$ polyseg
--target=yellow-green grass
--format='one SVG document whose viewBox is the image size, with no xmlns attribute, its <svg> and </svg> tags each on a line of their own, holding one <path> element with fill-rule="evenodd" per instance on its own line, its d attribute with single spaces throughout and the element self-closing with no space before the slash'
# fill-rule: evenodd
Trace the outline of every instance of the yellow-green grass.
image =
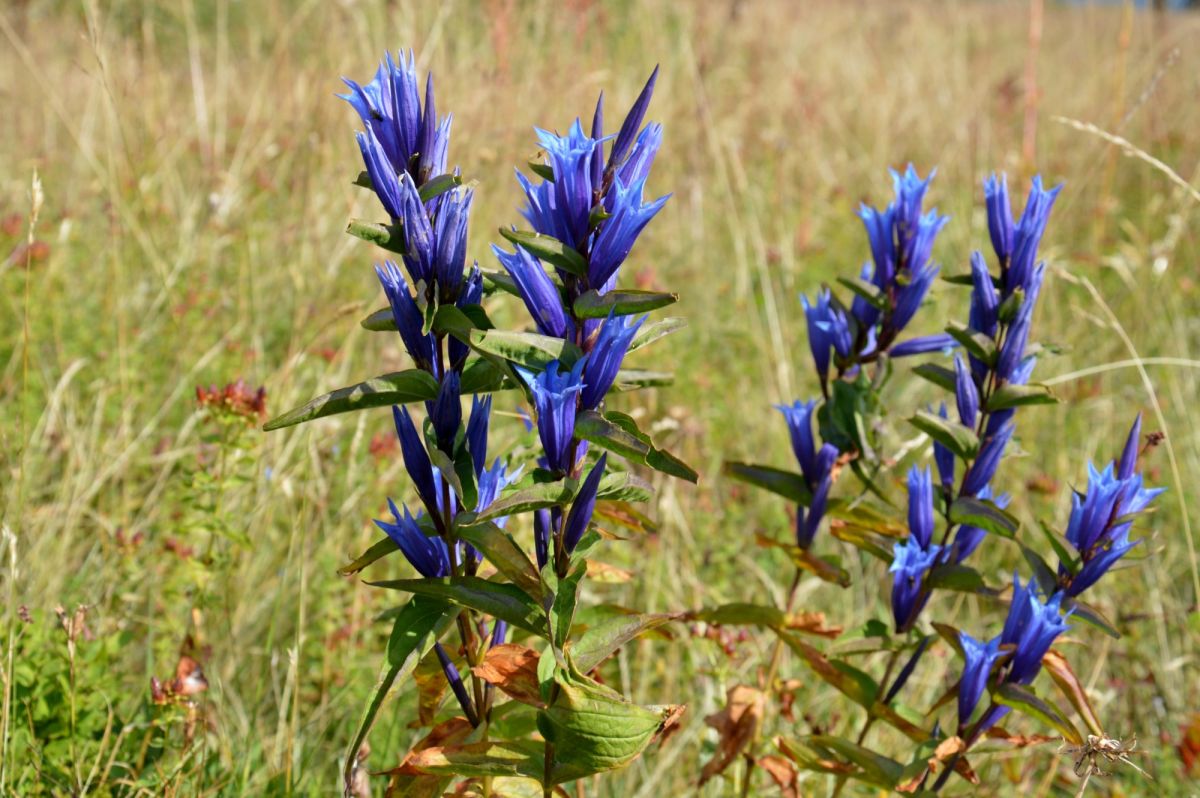
<svg viewBox="0 0 1200 798">
<path fill-rule="evenodd" d="M 987 246 L 979 181 L 992 169 L 1008 170 L 1016 194 L 1033 170 L 1066 184 L 1043 247 L 1049 268 L 1036 337 L 1063 349 L 1038 365 L 1065 402 L 1020 412 L 1020 457 L 1003 467 L 1019 518 L 1062 523 L 1088 458 L 1112 458 L 1135 412 L 1168 437 L 1149 460 L 1153 483 L 1170 486 L 1158 513 L 1140 527 L 1154 556 L 1101 582 L 1095 600 L 1127 630 L 1119 642 L 1079 625 L 1066 646 L 1111 735 L 1138 735 L 1156 784 L 1124 777 L 1125 794 L 1186 794 L 1175 742 L 1196 702 L 1198 496 L 1191 483 L 1200 453 L 1192 405 L 1199 389 L 1196 198 L 1161 169 L 1055 117 L 1092 122 L 1159 159 L 1193 187 L 1200 180 L 1199 18 L 1048 5 L 1037 62 L 1036 153 L 1024 159 L 1028 4 L 925 2 L 439 2 L 29 2 L 0 9 L 0 215 L 26 214 L 35 170 L 46 194 L 34 236 L 50 245 L 47 257 L 0 264 L 0 445 L 4 522 L 16 544 L 4 547 L 5 660 L 61 674 L 67 651 L 52 608 L 87 603 L 96 640 L 79 642 L 89 712 L 137 718 L 151 676 L 170 674 L 185 634 L 197 633 L 206 650 L 208 746 L 135 788 L 92 779 L 92 791 L 189 794 L 333 794 L 340 758 L 373 685 L 388 627 L 371 619 L 399 599 L 334 572 L 376 538 L 369 520 L 410 490 L 397 456 L 372 457 L 368 442 L 391 429 L 383 409 L 242 439 L 247 452 L 213 508 L 194 483 L 212 426 L 195 409 L 193 386 L 241 378 L 266 385 L 273 413 L 337 386 L 405 366 L 398 340 L 359 329 L 357 319 L 383 302 L 370 267 L 381 254 L 342 233 L 348 217 L 379 217 L 374 197 L 350 184 L 360 168 L 353 112 L 335 97 L 341 74 L 366 80 L 384 49 L 412 46 L 437 79 L 439 110 L 455 113 L 451 161 L 478 182 L 470 252 L 489 267 L 496 227 L 517 221 L 519 194 L 510 169 L 534 157 L 533 125 L 562 129 L 604 90 L 613 119 L 657 62 L 663 67 L 651 115 L 666 127 L 650 188 L 675 195 L 633 251 L 626 279 L 678 292 L 691 327 L 638 356 L 638 364 L 676 370 L 676 386 L 620 400 L 703 474 L 700 487 L 660 481 L 657 535 L 607 547 L 605 560 L 638 569 L 632 583 L 596 586 L 586 598 L 663 611 L 733 601 L 781 602 L 791 571 L 783 556 L 754 546 L 754 534 L 788 535 L 789 507 L 721 478 L 725 458 L 790 463 L 782 422 L 769 405 L 815 392 L 797 295 L 857 269 L 869 253 L 854 206 L 889 199 L 888 166 L 939 167 L 930 199 L 953 217 L 934 250 L 946 273 L 963 272 L 969 251 Z M 758 679 L 771 639 L 753 635 L 732 658 L 680 626 L 673 641 L 638 642 L 608 672 L 637 701 L 689 704 L 683 731 L 623 773 L 589 786 L 588 795 L 684 794 L 715 744 L 701 719 L 721 706 L 727 686 Z M 5 791 L 61 793 L 143 732 L 114 724 L 107 737 L 35 751 L 16 732 L 5 748 Z M 886 579 L 878 565 L 847 557 L 856 582 L 849 590 L 805 582 L 800 603 L 850 627 L 886 614 Z M 1071 760 L 1045 745 L 983 768 L 990 794 L 1074 794 Z M 768 730 L 803 735 L 814 721 L 851 732 L 862 719 L 831 691 L 812 684 L 799 690 L 797 720 Z M 891 389 L 889 453 L 905 451 L 917 435 L 901 420 L 938 393 L 900 372 Z M 369 766 L 389 768 L 415 736 L 410 698 L 385 708 Z M 952 682 L 957 663 L 943 646 L 907 687 L 907 704 L 926 707 Z M 930 607 L 980 636 L 998 627 L 998 607 L 945 597 Z M 1022 563 L 1015 546 L 989 543 L 979 566 L 996 585 Z M 940 283 L 923 318 L 966 317 L 964 290 Z M 519 441 L 521 424 L 507 417 L 494 424 L 501 440 Z M 16 234 L 0 233 L 4 257 L 26 239 L 27 220 Z M 499 319 L 523 324 L 515 302 L 495 301 Z M 163 549 L 168 537 L 198 549 L 190 560 Z M 32 673 L 50 705 L 67 700 Z M 782 674 L 808 680 L 799 662 L 785 660 Z M 209 539 L 218 523 L 247 539 Z M 375 574 L 399 574 L 405 566 L 392 557 Z M 130 552 L 117 543 L 140 532 L 146 541 Z M 801 789 L 821 794 L 829 784 L 813 777 Z M 734 790 L 719 778 L 703 794 Z"/>
</svg>

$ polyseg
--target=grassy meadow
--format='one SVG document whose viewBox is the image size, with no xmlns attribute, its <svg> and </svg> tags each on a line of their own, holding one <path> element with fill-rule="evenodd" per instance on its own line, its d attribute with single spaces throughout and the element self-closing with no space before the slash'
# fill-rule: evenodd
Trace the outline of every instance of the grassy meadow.
<svg viewBox="0 0 1200 798">
<path fill-rule="evenodd" d="M 1200 16 L 1047 4 L 1029 93 L 1030 27 L 1028 2 L 445 0 L 439 3 L 342 0 L 27 0 L 0 6 L 0 580 L 5 729 L 0 790 L 5 795 L 338 795 L 341 758 L 374 685 L 396 596 L 335 573 L 377 538 L 370 521 L 410 490 L 385 410 L 351 414 L 267 435 L 244 423 L 215 420 L 197 404 L 195 388 L 245 379 L 277 414 L 330 389 L 407 366 L 398 338 L 363 331 L 357 320 L 383 303 L 368 246 L 343 233 L 348 218 L 380 216 L 375 198 L 351 184 L 360 167 L 354 112 L 336 97 L 342 74 L 366 81 L 384 50 L 411 46 L 436 77 L 439 111 L 455 113 L 450 161 L 478 182 L 469 253 L 491 269 L 496 228 L 516 221 L 520 194 L 511 169 L 535 156 L 533 125 L 563 129 L 604 91 L 616 119 L 657 62 L 662 70 L 650 116 L 666 127 L 649 190 L 674 196 L 640 241 L 623 273 L 629 284 L 678 291 L 689 327 L 635 358 L 636 366 L 676 371 L 675 385 L 623 397 L 624 408 L 702 474 L 699 487 L 657 479 L 656 534 L 606 548 L 605 560 L 637 577 L 590 587 L 589 599 L 667 612 L 738 600 L 780 604 L 792 570 L 782 553 L 754 545 L 755 533 L 788 536 L 791 507 L 721 477 L 725 458 L 792 465 L 783 422 L 770 404 L 816 393 L 798 298 L 869 257 L 856 205 L 890 200 L 889 165 L 939 169 L 929 199 L 952 218 L 934 250 L 945 274 L 964 272 L 970 250 L 988 245 L 980 180 L 1001 168 L 1020 197 L 1033 170 L 1065 185 L 1042 248 L 1050 267 L 1034 337 L 1057 348 L 1037 369 L 1065 401 L 1018 417 L 1020 456 L 1003 466 L 1021 520 L 1063 523 L 1088 458 L 1113 458 L 1136 411 L 1166 437 L 1149 462 L 1150 481 L 1171 488 L 1145 530 L 1153 556 L 1103 582 L 1092 599 L 1122 626 L 1120 641 L 1081 624 L 1066 646 L 1111 735 L 1137 736 L 1150 782 L 1130 771 L 1091 781 L 1087 794 L 1190 795 L 1182 731 L 1200 709 L 1200 490 L 1200 415 L 1192 411 L 1200 390 Z M 683 729 L 622 773 L 587 785 L 588 797 L 734 794 L 736 776 L 693 787 L 717 739 L 702 719 L 722 707 L 727 687 L 757 679 L 772 641 L 752 634 L 725 647 L 680 624 L 668 639 L 631 644 L 605 673 L 640 703 L 687 703 Z M 1052 744 L 981 762 L 986 795 L 1075 795 L 1072 759 Z M 889 613 L 883 569 L 850 556 L 851 589 L 804 583 L 799 603 L 849 627 Z M 152 706 L 150 678 L 172 678 L 182 647 L 200 660 L 209 683 L 194 717 Z M 415 737 L 411 694 L 388 703 L 371 738 L 371 769 L 389 769 Z M 853 727 L 854 710 L 819 682 L 798 690 L 793 731 Z M 920 380 L 893 380 L 895 453 L 921 444 L 901 419 L 939 394 Z M 941 645 L 913 677 L 911 704 L 927 707 L 954 678 L 955 656 Z M 995 608 L 941 596 L 938 611 L 981 632 L 1002 622 Z M 991 544 L 975 564 L 997 585 L 1022 564 L 1017 547 Z M 966 318 L 966 291 L 939 282 L 925 318 Z M 492 428 L 516 446 L 526 440 L 510 398 Z M 367 578 L 399 577 L 408 567 L 391 557 Z M 517 324 L 518 303 L 499 301 L 497 319 Z M 825 794 L 830 782 L 810 776 L 801 794 Z M 782 674 L 808 680 L 801 663 L 784 660 Z M 31 218 L 34 173 L 44 198 Z M 1096 129 L 1124 138 L 1137 153 L 1109 142 Z"/>
</svg>

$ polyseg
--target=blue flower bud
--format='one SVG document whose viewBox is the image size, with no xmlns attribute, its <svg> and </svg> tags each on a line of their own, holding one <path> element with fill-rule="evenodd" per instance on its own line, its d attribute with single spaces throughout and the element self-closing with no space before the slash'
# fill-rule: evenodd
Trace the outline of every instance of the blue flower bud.
<svg viewBox="0 0 1200 798">
<path fill-rule="evenodd" d="M 459 672 L 440 642 L 435 642 L 434 648 L 445 676 L 466 717 L 473 725 L 477 723 L 477 719 L 471 699 L 466 689 Z"/>
<path fill-rule="evenodd" d="M 955 390 L 957 407 L 961 423 L 965 426 L 972 429 L 976 426 L 976 420 L 979 409 L 979 395 L 972 375 L 960 357 L 956 355 L 954 359 L 955 371 Z"/>
<path fill-rule="evenodd" d="M 984 190 L 989 232 L 993 249 L 1002 268 L 1006 268 L 1012 253 L 1013 239 L 1013 221 L 1008 191 L 1006 174 L 992 174 L 984 181 Z"/>
<path fill-rule="evenodd" d="M 609 169 L 613 169 L 621 165 L 629 148 L 640 128 L 652 97 L 659 70 L 656 66 L 623 122 L 613 146 L 609 161 Z"/>
<path fill-rule="evenodd" d="M 583 482 L 566 518 L 563 534 L 563 545 L 568 554 L 573 552 L 590 524 L 595 505 L 599 483 L 604 474 L 607 455 L 602 454 Z"/>
<path fill-rule="evenodd" d="M 515 253 L 509 253 L 493 245 L 492 249 L 503 267 L 513 279 L 525 305 L 541 334 L 558 338 L 569 339 L 574 337 L 574 325 L 566 311 L 558 288 L 549 277 L 538 260 L 521 247 L 517 247 Z"/>
<path fill-rule="evenodd" d="M 935 352 L 947 352 L 958 346 L 957 341 L 947 333 L 938 333 L 912 338 L 894 345 L 887 351 L 892 358 L 904 357 Z"/>
<path fill-rule="evenodd" d="M 1140 411 L 1132 425 L 1117 465 L 1119 479 L 1126 480 L 1133 476 L 1137 465 L 1142 417 Z"/>
<path fill-rule="evenodd" d="M 460 379 L 457 372 L 451 371 L 443 375 L 437 399 L 426 404 L 436 436 L 438 448 L 449 456 L 453 455 L 455 438 L 462 421 Z"/>
<path fill-rule="evenodd" d="M 964 632 L 959 632 L 959 638 L 965 660 L 963 672 L 958 689 L 958 713 L 960 730 L 966 726 L 986 688 L 989 677 L 994 665 L 1000 656 L 1000 637 L 994 638 L 986 643 L 977 640 Z"/>
<path fill-rule="evenodd" d="M 938 470 L 940 483 L 947 492 L 953 488 L 955 476 L 955 456 L 946 446 L 935 440 L 933 445 L 934 460 Z M 939 414 L 942 419 L 947 418 L 946 403 L 942 403 L 939 408 Z"/>
<path fill-rule="evenodd" d="M 1005 296 L 1009 295 L 1018 288 L 1029 290 L 1034 271 L 1034 265 L 1037 259 L 1037 251 L 1046 228 L 1054 201 L 1062 188 L 1061 184 L 1048 191 L 1044 190 L 1040 175 L 1033 178 L 1030 192 L 1024 209 L 1013 236 L 1013 249 L 1010 263 L 1004 275 Z"/>
<path fill-rule="evenodd" d="M 994 433 L 985 437 L 975 460 L 968 468 L 961 491 L 962 495 L 975 497 L 988 486 L 998 467 L 1007 445 L 1014 431 L 1014 425 L 1010 422 Z"/>
<path fill-rule="evenodd" d="M 535 552 L 539 569 L 544 568 L 549 559 L 549 544 L 553 534 L 553 523 L 550 509 L 543 508 L 535 511 L 533 524 L 535 541 Z"/>
<path fill-rule="evenodd" d="M 922 549 L 929 549 L 934 530 L 934 514 L 932 480 L 929 468 L 921 469 L 914 466 L 908 471 L 908 520 L 910 533 L 918 542 Z"/>
<path fill-rule="evenodd" d="M 942 547 L 935 545 L 924 548 L 915 536 L 911 536 L 902 543 L 894 544 L 894 558 L 889 570 L 893 574 L 892 607 L 897 631 L 905 631 L 912 626 L 928 598 L 928 592 L 924 588 L 924 577 L 937 561 Z"/>
<path fill-rule="evenodd" d="M 472 406 L 465 433 L 468 451 L 472 458 L 474 472 L 477 478 L 483 471 L 485 466 L 487 454 L 487 443 L 492 403 L 492 397 L 488 395 L 482 398 L 477 394 L 472 396 Z"/>
<path fill-rule="evenodd" d="M 546 456 L 547 466 L 551 471 L 566 472 L 574 464 L 569 462 L 578 398 L 583 389 L 582 376 L 587 358 L 582 358 L 570 371 L 560 371 L 561 365 L 559 361 L 551 361 L 543 372 L 537 375 L 518 367 L 519 372 L 531 390 L 537 415 L 538 432 Z"/>
<path fill-rule="evenodd" d="M 432 337 L 423 332 L 424 318 L 401 272 L 394 262 L 387 260 L 383 266 L 376 266 L 376 273 L 383 287 L 391 308 L 393 319 L 406 350 L 418 368 L 433 373 L 435 369 L 435 362 L 433 349 L 434 343 Z"/>
<path fill-rule="evenodd" d="M 424 447 L 422 439 L 414 424 L 407 408 L 393 405 L 393 417 L 406 469 L 426 507 L 431 509 L 438 506 L 440 497 L 435 485 L 433 470 L 429 457 Z"/>
<path fill-rule="evenodd" d="M 1000 640 L 1001 646 L 1013 646 L 1012 658 L 1009 662 L 1005 681 L 1018 684 L 1029 684 L 1040 670 L 1042 659 L 1053 643 L 1069 627 L 1060 610 L 1063 593 L 1055 593 L 1046 603 L 1042 602 L 1032 580 L 1022 587 L 1018 577 L 1014 574 L 1013 598 Z"/>
</svg>

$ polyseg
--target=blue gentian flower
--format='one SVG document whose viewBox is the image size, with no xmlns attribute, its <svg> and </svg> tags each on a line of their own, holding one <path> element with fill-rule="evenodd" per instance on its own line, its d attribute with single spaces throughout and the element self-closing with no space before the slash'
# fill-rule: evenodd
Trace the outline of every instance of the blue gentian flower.
<svg viewBox="0 0 1200 798">
<path fill-rule="evenodd" d="M 788 427 L 792 448 L 796 459 L 807 482 L 817 474 L 816 460 L 817 452 L 812 427 L 812 419 L 819 403 L 815 400 L 805 402 L 797 400 L 793 405 L 774 405 L 783 414 Z"/>
<path fill-rule="evenodd" d="M 957 341 L 947 333 L 936 333 L 912 338 L 894 345 L 888 351 L 889 356 L 896 358 L 936 352 L 945 352 L 953 349 L 958 346 Z"/>
<path fill-rule="evenodd" d="M 477 479 L 484 470 L 487 454 L 487 446 L 492 400 L 490 395 L 481 397 L 477 394 L 472 396 L 472 407 L 468 420 L 465 435 L 468 451 L 472 457 L 473 469 Z"/>
<path fill-rule="evenodd" d="M 435 642 L 434 649 L 444 674 L 453 692 L 469 722 L 476 726 L 478 721 L 471 698 L 467 691 L 457 668 L 440 642 Z"/>
<path fill-rule="evenodd" d="M 637 332 L 647 317 L 616 316 L 611 312 L 600 328 L 596 341 L 587 358 L 587 364 L 584 373 L 584 384 L 580 404 L 583 409 L 593 409 L 599 406 L 615 380 L 623 360 Z"/>
<path fill-rule="evenodd" d="M 924 548 L 916 536 L 910 536 L 902 543 L 896 543 L 893 548 L 894 556 L 889 571 L 893 573 L 892 608 L 897 631 L 905 631 L 911 627 L 928 599 L 928 591 L 924 589 L 925 576 L 938 560 L 942 547 L 934 544 Z"/>
<path fill-rule="evenodd" d="M 984 182 L 984 189 L 989 233 L 993 249 L 1001 266 L 1002 270 L 1006 268 L 1012 253 L 1013 237 L 1013 221 L 1008 191 L 1006 174 L 995 174 L 987 177 Z"/>
<path fill-rule="evenodd" d="M 614 182 L 613 190 L 607 195 L 610 217 L 602 223 L 594 238 L 591 248 L 588 270 L 588 283 L 592 286 L 602 286 L 611 279 L 628 256 L 637 238 L 648 223 L 666 203 L 670 195 L 665 195 L 647 203 L 643 202 L 644 178 L 627 185 L 618 177 Z"/>
<path fill-rule="evenodd" d="M 551 509 L 543 508 L 535 511 L 533 520 L 535 544 L 535 552 L 539 569 L 544 568 L 549 560 L 550 551 L 549 547 L 555 525 Z M 560 508 L 553 508 L 556 514 L 561 514 Z"/>
<path fill-rule="evenodd" d="M 1060 608 L 1064 593 L 1057 592 L 1046 602 L 1041 601 L 1036 587 L 1031 580 L 1022 587 L 1018 576 L 1014 574 L 1014 588 L 1012 602 L 1000 640 L 1001 646 L 1012 646 L 1012 657 L 1007 666 L 1005 678 L 1007 682 L 1026 685 L 1030 683 L 1040 670 L 1043 657 L 1057 638 L 1069 628 Z"/>
<path fill-rule="evenodd" d="M 989 677 L 994 665 L 1001 655 L 999 648 L 1001 639 L 997 637 L 985 643 L 977 640 L 964 632 L 959 632 L 959 640 L 962 647 L 965 661 L 964 667 L 958 690 L 958 713 L 960 730 L 966 726 L 986 688 Z"/>
<path fill-rule="evenodd" d="M 922 549 L 929 549 L 934 531 L 934 513 L 932 479 L 929 468 L 920 469 L 914 465 L 908 472 L 907 482 L 909 503 L 908 508 L 908 520 L 910 533 L 918 542 Z"/>
<path fill-rule="evenodd" d="M 424 317 L 414 298 L 410 293 L 408 285 L 396 264 L 387 260 L 383 266 L 376 266 L 376 272 L 388 299 L 393 319 L 406 350 L 418 368 L 433 373 L 437 370 L 433 349 L 434 345 L 433 338 L 423 332 Z"/>
<path fill-rule="evenodd" d="M 927 264 L 913 271 L 910 278 L 906 284 L 900 287 L 896 293 L 896 301 L 891 316 L 886 320 L 888 328 L 898 332 L 906 327 L 919 309 L 932 284 L 940 270 L 939 266 Z"/>
<path fill-rule="evenodd" d="M 573 248 L 582 248 L 586 243 L 589 230 L 589 218 L 594 201 L 591 174 L 591 157 L 599 143 L 584 132 L 578 118 L 570 127 L 566 136 L 560 136 L 545 130 L 537 129 L 537 136 L 540 147 L 545 153 L 554 176 L 553 182 L 543 181 L 536 187 L 518 172 L 518 178 L 525 190 L 528 202 L 524 215 L 538 233 L 551 236 Z"/>
<path fill-rule="evenodd" d="M 426 507 L 430 509 L 439 505 L 440 496 L 435 484 L 432 465 L 423 444 L 422 438 L 415 425 L 407 408 L 400 406 L 393 406 L 393 417 L 406 469 Z"/>
<path fill-rule="evenodd" d="M 481 512 L 488 508 L 499 496 L 500 492 L 519 478 L 522 469 L 509 473 L 507 467 L 501 460 L 497 458 L 490 469 L 482 469 L 477 476 L 477 489 L 478 497 L 475 512 Z M 508 516 L 502 516 L 494 519 L 494 523 L 504 529 L 508 520 Z"/>
<path fill-rule="evenodd" d="M 954 359 L 955 373 L 955 393 L 957 407 L 961 423 L 968 428 L 974 429 L 979 408 L 979 394 L 973 378 L 960 356 L 956 355 Z"/>
<path fill-rule="evenodd" d="M 404 214 L 404 196 L 398 176 L 387 159 L 383 146 L 372 131 L 356 134 L 357 140 L 373 189 L 384 208 L 393 220 L 401 219 Z"/>
<path fill-rule="evenodd" d="M 1142 477 L 1136 470 L 1136 449 L 1140 431 L 1140 415 L 1135 421 L 1122 453 L 1120 461 L 1111 463 L 1101 472 L 1088 463 L 1088 483 L 1086 492 L 1072 496 L 1072 509 L 1065 537 L 1079 553 L 1081 568 L 1073 576 L 1062 563 L 1059 567 L 1059 581 L 1068 595 L 1075 598 L 1090 587 L 1120 559 L 1141 541 L 1129 541 L 1133 517 L 1146 510 L 1152 501 L 1164 492 L 1164 488 L 1144 489 Z"/>
<path fill-rule="evenodd" d="M 451 568 L 448 549 L 444 541 L 438 536 L 426 536 L 406 506 L 402 515 L 390 498 L 387 503 L 395 519 L 394 524 L 377 519 L 374 523 L 392 539 L 416 571 L 426 578 L 438 578 L 450 576 Z"/>
<path fill-rule="evenodd" d="M 512 254 L 493 245 L 492 249 L 503 267 L 513 279 L 525 305 L 535 323 L 539 333 L 557 338 L 570 339 L 574 337 L 574 325 L 564 306 L 559 289 L 547 274 L 539 260 L 520 247 Z"/>
<path fill-rule="evenodd" d="M 832 469 L 839 453 L 835 446 L 827 443 L 818 451 L 816 459 L 816 477 L 814 485 L 811 489 L 812 497 L 808 507 L 799 506 L 797 510 L 796 531 L 797 545 L 804 550 L 811 546 L 827 508 L 828 497 L 832 484 Z"/>
<path fill-rule="evenodd" d="M 519 372 L 531 390 L 537 415 L 538 432 L 545 453 L 547 468 L 552 471 L 564 472 L 570 469 L 574 463 L 569 462 L 578 398 L 583 390 L 582 374 L 588 358 L 581 358 L 571 370 L 561 370 L 561 363 L 556 360 L 549 363 L 544 371 L 537 375 L 518 367 Z"/>
<path fill-rule="evenodd" d="M 1054 201 L 1062 188 L 1061 184 L 1048 191 L 1044 190 L 1041 176 L 1037 175 L 1033 178 L 1030 192 L 1024 209 L 1013 234 L 1012 254 L 1007 269 L 1003 271 L 1006 297 L 1019 288 L 1029 291 L 1037 257 L 1037 251 L 1046 228 Z"/>
<path fill-rule="evenodd" d="M 437 210 L 433 228 L 435 249 L 432 260 L 434 278 L 438 285 L 443 301 L 452 301 L 458 298 L 465 268 L 468 218 L 473 197 L 473 191 L 454 189 L 443 194 L 437 198 Z"/>
<path fill-rule="evenodd" d="M 664 131 L 660 124 L 650 123 L 640 132 L 626 160 L 616 169 L 615 179 L 624 185 L 632 185 L 647 178 L 656 155 L 661 146 Z M 605 209 L 611 211 L 612 191 L 605 194 Z"/>
<path fill-rule="evenodd" d="M 599 483 L 605 472 L 607 454 L 602 454 L 584 480 L 566 518 L 563 530 L 563 545 L 568 554 L 573 552 L 589 526 L 594 511 Z"/>
<path fill-rule="evenodd" d="M 342 79 L 351 90 L 349 94 L 339 96 L 349 102 L 358 114 L 368 134 L 378 142 L 383 159 L 391 168 L 391 176 L 407 171 L 419 186 L 430 177 L 445 173 L 447 151 L 452 117 L 437 121 L 433 94 L 432 75 L 427 78 L 424 111 L 421 106 L 413 55 L 411 51 L 406 56 L 401 53 L 397 64 L 388 53 L 370 83 L 363 85 L 349 79 Z M 377 192 L 380 185 L 372 173 Z"/>
<path fill-rule="evenodd" d="M 449 456 L 453 456 L 455 438 L 462 422 L 460 378 L 457 372 L 449 371 L 442 378 L 438 396 L 434 401 L 425 403 L 435 432 L 438 448 Z"/>
<path fill-rule="evenodd" d="M 659 70 L 656 66 L 634 103 L 622 124 L 611 151 L 608 166 L 609 170 L 619 168 L 622 164 L 629 148 L 636 138 L 640 138 L 639 132 L 655 88 Z"/>
<path fill-rule="evenodd" d="M 998 467 L 1006 447 L 1014 431 L 1014 426 L 1010 421 L 995 432 L 985 436 L 976 458 L 969 467 L 963 482 L 961 495 L 976 497 L 988 486 Z"/>
<path fill-rule="evenodd" d="M 997 358 L 996 373 L 1001 380 L 1008 380 L 1013 377 L 1025 356 L 1025 350 L 1032 324 L 1032 317 L 1044 275 L 1044 264 L 1038 264 L 1024 289 L 1024 298 L 1015 318 L 1010 326 Z"/>
<path fill-rule="evenodd" d="M 826 287 L 818 291 L 814 303 L 810 304 L 806 296 L 800 296 L 806 317 L 810 348 L 817 370 L 818 375 L 822 382 L 826 382 L 830 361 L 830 349 L 834 350 L 839 357 L 845 358 L 850 356 L 853 345 L 853 337 L 845 312 L 834 305 L 831 292 Z"/>
</svg>

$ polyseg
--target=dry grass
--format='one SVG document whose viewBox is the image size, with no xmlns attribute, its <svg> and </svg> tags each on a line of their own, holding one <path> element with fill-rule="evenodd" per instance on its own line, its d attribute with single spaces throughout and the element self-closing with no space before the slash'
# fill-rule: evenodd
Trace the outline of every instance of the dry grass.
<svg viewBox="0 0 1200 798">
<path fill-rule="evenodd" d="M 1014 490 L 1020 517 L 1061 520 L 1087 457 L 1110 457 L 1134 411 L 1145 408 L 1171 440 L 1171 456 L 1157 455 L 1155 480 L 1172 488 L 1153 524 L 1155 558 L 1107 583 L 1099 602 L 1131 625 L 1120 642 L 1080 628 L 1080 668 L 1113 732 L 1140 736 L 1161 784 L 1180 783 L 1171 742 L 1196 698 L 1199 576 L 1194 552 L 1200 439 L 1191 405 L 1200 390 L 1195 187 L 1200 176 L 1200 18 L 1047 7 L 1038 66 L 1036 165 L 1021 161 L 1027 22 L 1024 4 L 927 2 L 722 2 L 494 0 L 372 4 L 361 2 L 34 2 L 0 10 L 0 215 L 24 214 L 35 168 L 46 193 L 35 235 L 50 251 L 0 264 L 0 424 L 4 521 L 17 537 L 15 575 L 5 554 L 4 581 L 40 624 L 50 624 L 54 604 L 92 604 L 97 632 L 126 635 L 111 663 L 113 704 L 140 700 L 149 675 L 169 670 L 181 639 L 192 630 L 213 648 L 206 663 L 216 741 L 208 791 L 329 793 L 338 759 L 375 674 L 387 597 L 334 575 L 334 567 L 370 542 L 369 518 L 406 485 L 396 458 L 373 459 L 368 442 L 388 429 L 387 413 L 360 414 L 251 440 L 249 479 L 226 489 L 219 510 L 252 544 L 223 544 L 213 569 L 164 551 L 164 540 L 181 536 L 178 482 L 197 457 L 205 427 L 190 398 L 194 385 L 242 377 L 267 386 L 272 411 L 401 363 L 396 342 L 361 332 L 355 320 L 379 301 L 364 246 L 341 233 L 348 216 L 376 216 L 371 198 L 349 184 L 358 167 L 352 113 L 333 97 L 341 74 L 365 78 L 385 47 L 412 46 L 439 83 L 439 109 L 455 112 L 452 160 L 479 183 L 470 250 L 483 261 L 494 229 L 515 219 L 518 196 L 510 169 L 533 155 L 532 125 L 564 127 L 604 89 L 613 109 L 626 105 L 656 60 L 663 70 L 652 114 L 667 128 L 652 187 L 675 195 L 635 253 L 629 277 L 679 291 L 691 327 L 658 351 L 678 372 L 677 386 L 642 398 L 639 409 L 704 476 L 700 489 L 663 484 L 658 509 L 662 533 L 612 556 L 642 564 L 634 585 L 598 588 L 596 598 L 666 610 L 737 599 L 778 600 L 787 565 L 750 545 L 755 530 L 781 530 L 786 508 L 736 489 L 718 475 L 724 457 L 789 461 L 770 403 L 813 392 L 796 295 L 858 265 L 868 250 L 852 209 L 859 200 L 886 201 L 886 165 L 938 166 L 932 198 L 954 218 L 934 252 L 952 273 L 987 239 L 978 182 L 992 168 L 1068 183 L 1047 237 L 1051 274 L 1039 323 L 1042 338 L 1065 348 L 1038 368 L 1068 401 L 1026 414 L 1011 485 L 1055 474 L 1050 490 Z M 752 639 L 733 660 L 707 644 L 653 645 L 620 658 L 621 683 L 644 701 L 686 700 L 693 710 L 683 734 L 592 794 L 682 793 L 710 743 L 700 722 L 736 680 L 750 678 L 767 642 Z M 882 613 L 878 574 L 867 570 L 845 594 L 806 585 L 801 600 L 855 620 Z M 1050 795 L 1051 753 L 1007 760 L 992 783 Z M 372 766 L 385 767 L 410 734 L 400 709 L 378 735 Z M 949 285 L 937 288 L 935 315 L 965 316 L 964 295 Z M 942 673 L 932 665 L 910 698 L 919 707 L 943 689 Z M 816 690 L 800 698 L 817 718 L 847 709 Z M 896 390 L 897 418 L 931 395 L 916 385 Z M 998 581 L 1020 558 L 1002 548 L 988 571 Z M 1077 119 L 1121 137 L 1109 140 L 1050 119 Z M 118 547 L 117 532 L 148 538 L 133 554 Z M 982 609 L 969 600 L 956 608 L 965 626 Z M 26 237 L 24 222 L 0 246 L 15 249 Z M 1175 176 L 1118 149 L 1147 153 Z"/>
</svg>

